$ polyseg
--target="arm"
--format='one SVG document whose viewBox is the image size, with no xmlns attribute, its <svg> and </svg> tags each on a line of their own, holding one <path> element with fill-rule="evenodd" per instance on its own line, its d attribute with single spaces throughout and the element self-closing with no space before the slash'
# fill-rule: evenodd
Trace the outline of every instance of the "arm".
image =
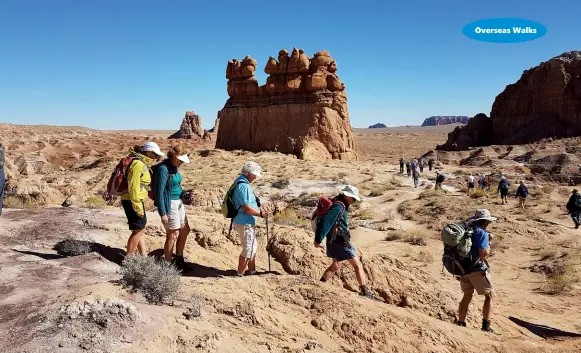
<svg viewBox="0 0 581 353">
<path fill-rule="evenodd" d="M 157 173 L 154 184 L 154 191 L 159 215 L 162 216 L 169 214 L 169 210 L 167 210 L 165 202 L 161 202 L 164 200 L 164 195 L 166 192 L 166 185 L 168 181 L 169 175 L 167 167 L 164 165 L 160 165 L 157 169 Z"/>
<path fill-rule="evenodd" d="M 234 195 L 235 201 L 240 205 L 240 209 L 244 211 L 248 215 L 258 217 L 262 217 L 266 215 L 264 214 L 261 216 L 261 208 L 255 208 L 250 205 L 250 201 L 255 197 L 249 185 L 245 183 L 242 183 L 238 185 Z"/>
<path fill-rule="evenodd" d="M 490 248 L 481 249 L 479 250 L 479 254 L 480 260 L 484 262 L 486 259 L 490 254 Z"/>
<path fill-rule="evenodd" d="M 144 168 L 146 168 L 145 164 L 139 160 L 135 160 L 129 167 L 127 172 L 128 190 L 128 194 L 134 210 L 138 216 L 143 217 L 144 215 L 144 210 L 141 198 L 140 199 L 141 187 L 141 177 L 143 173 Z"/>
<path fill-rule="evenodd" d="M 489 237 L 487 233 L 480 229 L 478 229 L 478 230 L 475 234 L 474 240 L 479 247 L 479 256 L 480 260 L 484 262 L 489 255 L 490 254 Z"/>
<path fill-rule="evenodd" d="M 343 206 L 339 204 L 335 203 L 331 207 L 327 213 L 320 220 L 320 225 L 317 229 L 315 236 L 315 243 L 320 244 L 326 236 L 330 231 L 337 221 L 343 210 Z"/>
</svg>

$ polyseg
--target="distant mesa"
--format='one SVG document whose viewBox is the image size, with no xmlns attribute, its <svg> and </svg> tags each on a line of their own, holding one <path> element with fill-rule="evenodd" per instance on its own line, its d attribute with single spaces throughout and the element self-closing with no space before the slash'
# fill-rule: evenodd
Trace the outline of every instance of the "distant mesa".
<svg viewBox="0 0 581 353">
<path fill-rule="evenodd" d="M 370 129 L 379 128 L 387 128 L 387 126 L 381 123 L 376 123 L 378 124 L 370 125 L 369 127 Z"/>
<path fill-rule="evenodd" d="M 336 73 L 337 64 L 327 51 L 316 52 L 313 57 L 307 56 L 302 49 L 293 48 L 291 53 L 284 49 L 279 51 L 277 58 L 272 56 L 268 59 L 263 71 L 269 75 L 264 85 L 259 85 L 254 75 L 258 64 L 256 60 L 247 55 L 242 61 L 235 59 L 228 61 L 226 71 L 228 99 L 224 107 L 218 114 L 220 128 L 217 135 L 216 148 L 228 150 L 240 149 L 255 152 L 272 151 L 295 155 L 299 158 L 317 160 L 334 159 L 357 160 L 347 104 L 345 86 Z"/>
<path fill-rule="evenodd" d="M 560 138 L 581 136 L 581 51 L 570 51 L 562 54 L 523 72 L 521 77 L 516 83 L 507 85 L 505 90 L 496 97 L 489 118 L 484 114 L 480 114 L 475 117 L 464 127 L 458 127 L 448 135 L 448 141 L 443 145 L 437 147 L 441 150 L 463 150 L 473 147 L 496 145 L 517 145 L 531 143 L 547 138 Z"/>
<path fill-rule="evenodd" d="M 422 127 L 429 126 L 434 126 L 454 124 L 467 124 L 470 118 L 467 116 L 432 116 L 425 119 L 423 123 L 422 122 Z"/>
<path fill-rule="evenodd" d="M 195 112 L 191 111 L 187 111 L 181 125 L 180 129 L 175 133 L 170 136 L 169 139 L 201 139 L 204 135 L 204 131 L 202 130 L 201 119 Z"/>
</svg>

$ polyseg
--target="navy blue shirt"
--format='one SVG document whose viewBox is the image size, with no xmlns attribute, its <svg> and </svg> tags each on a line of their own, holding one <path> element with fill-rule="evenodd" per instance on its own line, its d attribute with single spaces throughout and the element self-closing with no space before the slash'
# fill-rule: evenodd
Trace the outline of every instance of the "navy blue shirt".
<svg viewBox="0 0 581 353">
<path fill-rule="evenodd" d="M 479 227 L 475 227 L 472 237 L 471 255 L 474 265 L 471 272 L 481 271 L 485 271 L 489 268 L 484 262 L 480 260 L 480 249 L 485 249 L 489 248 L 489 233 L 483 229 Z"/>
</svg>

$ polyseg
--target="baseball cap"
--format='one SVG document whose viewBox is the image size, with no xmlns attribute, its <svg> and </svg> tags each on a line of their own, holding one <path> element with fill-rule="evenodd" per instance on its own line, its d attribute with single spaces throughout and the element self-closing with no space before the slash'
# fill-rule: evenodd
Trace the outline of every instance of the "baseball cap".
<svg viewBox="0 0 581 353">
<path fill-rule="evenodd" d="M 148 141 L 150 142 L 146 142 L 143 146 L 143 151 L 146 152 L 153 152 L 157 155 L 161 157 L 165 156 L 166 155 L 162 152 L 161 151 L 159 146 L 154 142 Z"/>
<path fill-rule="evenodd" d="M 257 177 L 262 177 L 261 172 L 262 171 L 260 166 L 258 163 L 251 161 L 245 163 L 242 169 L 243 174 L 244 173 L 250 173 Z"/>
<path fill-rule="evenodd" d="M 356 187 L 351 185 L 347 185 L 343 187 L 340 192 L 344 195 L 348 197 L 351 197 L 358 201 L 362 200 L 361 199 L 359 193 L 359 189 Z"/>
<path fill-rule="evenodd" d="M 182 155 L 175 157 L 182 162 L 188 164 L 190 163 L 190 160 L 187 154 Z"/>
</svg>

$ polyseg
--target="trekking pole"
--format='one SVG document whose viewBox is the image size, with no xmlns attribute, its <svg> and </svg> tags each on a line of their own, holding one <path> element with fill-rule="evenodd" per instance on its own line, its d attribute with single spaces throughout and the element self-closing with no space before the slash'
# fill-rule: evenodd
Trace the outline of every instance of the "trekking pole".
<svg viewBox="0 0 581 353">
<path fill-rule="evenodd" d="M 266 231 L 267 245 L 268 263 L 268 272 L 271 272 L 271 258 L 269 250 L 268 252 L 269 238 L 269 231 L 268 216 L 266 219 Z"/>
</svg>

